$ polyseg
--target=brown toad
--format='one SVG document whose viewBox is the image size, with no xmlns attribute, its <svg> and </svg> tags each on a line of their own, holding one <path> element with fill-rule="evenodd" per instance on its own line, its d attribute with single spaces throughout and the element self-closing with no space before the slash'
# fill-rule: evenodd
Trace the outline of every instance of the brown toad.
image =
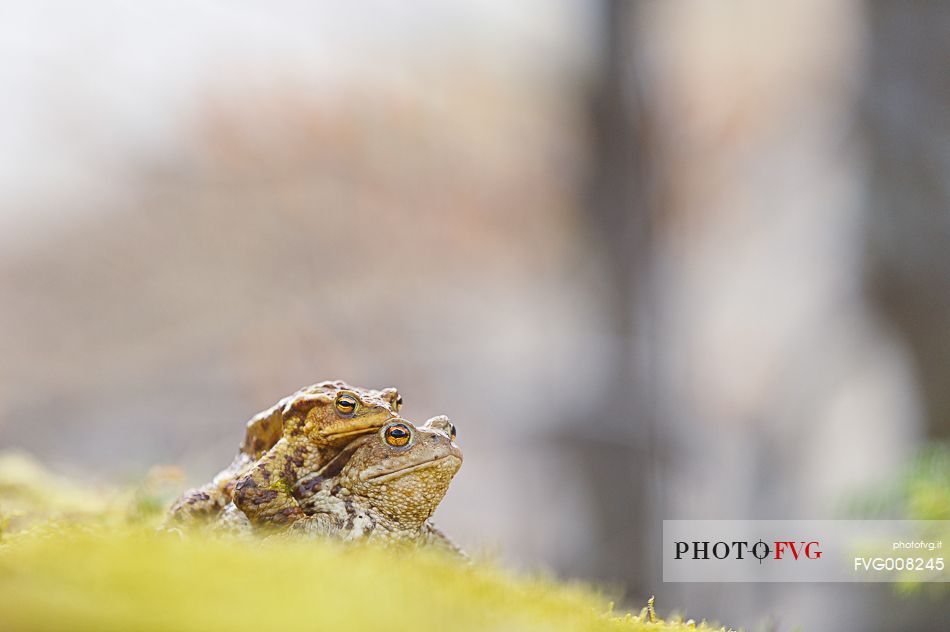
<svg viewBox="0 0 950 632">
<path fill-rule="evenodd" d="M 376 431 L 395 417 L 402 404 L 402 398 L 395 388 L 376 390 L 351 386 L 341 381 L 325 381 L 302 389 L 252 418 L 247 424 L 245 439 L 231 465 L 217 475 L 211 483 L 186 493 L 169 511 L 168 524 L 183 524 L 214 518 L 232 500 L 255 525 L 288 525 L 303 515 L 291 491 L 300 477 L 319 469 L 355 436 Z"/>
<path fill-rule="evenodd" d="M 403 419 L 391 421 L 376 433 L 355 439 L 320 471 L 301 478 L 296 488 L 301 508 L 309 515 L 293 524 L 292 531 L 312 535 L 326 535 L 348 540 L 367 540 L 394 543 L 431 544 L 459 551 L 429 520 L 448 488 L 450 482 L 461 466 L 463 454 L 455 441 L 456 429 L 446 416 L 438 416 L 418 428 Z"/>
</svg>

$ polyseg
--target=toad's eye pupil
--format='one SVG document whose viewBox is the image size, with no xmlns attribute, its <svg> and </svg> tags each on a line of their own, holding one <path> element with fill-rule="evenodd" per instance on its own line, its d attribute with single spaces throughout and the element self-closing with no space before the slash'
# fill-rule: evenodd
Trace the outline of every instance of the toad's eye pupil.
<svg viewBox="0 0 950 632">
<path fill-rule="evenodd" d="M 408 428 L 401 425 L 394 425 L 387 428 L 385 432 L 385 439 L 388 444 L 394 447 L 404 447 L 410 444 L 411 434 Z"/>
<path fill-rule="evenodd" d="M 452 439 L 456 439 L 457 433 L 456 429 L 454 425 L 450 425 L 450 435 Z"/>
<path fill-rule="evenodd" d="M 336 403 L 337 407 L 341 412 L 346 413 L 350 413 L 355 411 L 357 404 L 356 400 L 350 397 L 345 396 L 338 398 Z"/>
</svg>

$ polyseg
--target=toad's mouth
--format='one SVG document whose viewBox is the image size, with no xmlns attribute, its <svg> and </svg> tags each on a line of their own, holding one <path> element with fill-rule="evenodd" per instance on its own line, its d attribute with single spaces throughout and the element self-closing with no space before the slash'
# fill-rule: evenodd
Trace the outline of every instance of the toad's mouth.
<svg viewBox="0 0 950 632">
<path fill-rule="evenodd" d="M 438 466 L 451 460 L 460 461 L 458 457 L 454 455 L 447 455 L 401 468 L 393 470 L 384 471 L 379 473 L 359 477 L 364 481 L 371 481 L 382 482 L 400 477 L 413 472 Z"/>
<path fill-rule="evenodd" d="M 324 439 L 331 441 L 335 441 L 339 439 L 367 434 L 377 431 L 383 426 L 381 425 L 377 426 L 369 426 L 352 430 L 325 433 L 322 435 Z"/>
</svg>

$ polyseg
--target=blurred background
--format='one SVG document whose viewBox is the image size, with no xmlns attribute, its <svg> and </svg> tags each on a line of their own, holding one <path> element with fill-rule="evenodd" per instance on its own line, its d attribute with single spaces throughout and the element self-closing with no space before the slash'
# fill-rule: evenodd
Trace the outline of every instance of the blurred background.
<svg viewBox="0 0 950 632">
<path fill-rule="evenodd" d="M 947 601 L 900 598 L 878 585 L 663 585 L 658 544 L 663 518 L 834 518 L 848 495 L 885 484 L 921 444 L 950 436 L 950 46 L 950 3 L 607 1 L 273 3 L 141 1 L 135 3 L 3 2 L 0 14 L 0 449 L 25 449 L 53 469 L 81 479 L 136 482 L 155 464 L 178 464 L 193 484 L 203 483 L 231 460 L 250 416 L 303 385 L 334 377 L 368 387 L 399 386 L 410 420 L 446 413 L 457 423 L 466 461 L 436 518 L 467 550 L 494 552 L 512 566 L 598 582 L 634 605 L 656 593 L 659 607 L 753 628 L 825 630 L 932 630 Z"/>
</svg>

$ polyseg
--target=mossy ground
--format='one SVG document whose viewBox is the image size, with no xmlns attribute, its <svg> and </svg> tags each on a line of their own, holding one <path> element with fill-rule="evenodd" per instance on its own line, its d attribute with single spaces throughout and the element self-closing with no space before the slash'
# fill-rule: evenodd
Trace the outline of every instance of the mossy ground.
<svg viewBox="0 0 950 632">
<path fill-rule="evenodd" d="M 59 499 L 60 485 L 23 459 L 16 468 L 0 458 L 0 511 L 7 511 L 7 527 L 0 540 L 0 631 L 38 630 L 304 630 L 591 630 L 632 631 L 718 629 L 699 624 L 655 620 L 647 609 L 634 615 L 613 612 L 608 599 L 590 587 L 510 573 L 489 562 L 463 563 L 433 552 L 340 545 L 332 542 L 277 539 L 250 542 L 156 533 L 154 522 L 161 504 L 152 493 L 87 493 L 76 488 Z"/>
</svg>

